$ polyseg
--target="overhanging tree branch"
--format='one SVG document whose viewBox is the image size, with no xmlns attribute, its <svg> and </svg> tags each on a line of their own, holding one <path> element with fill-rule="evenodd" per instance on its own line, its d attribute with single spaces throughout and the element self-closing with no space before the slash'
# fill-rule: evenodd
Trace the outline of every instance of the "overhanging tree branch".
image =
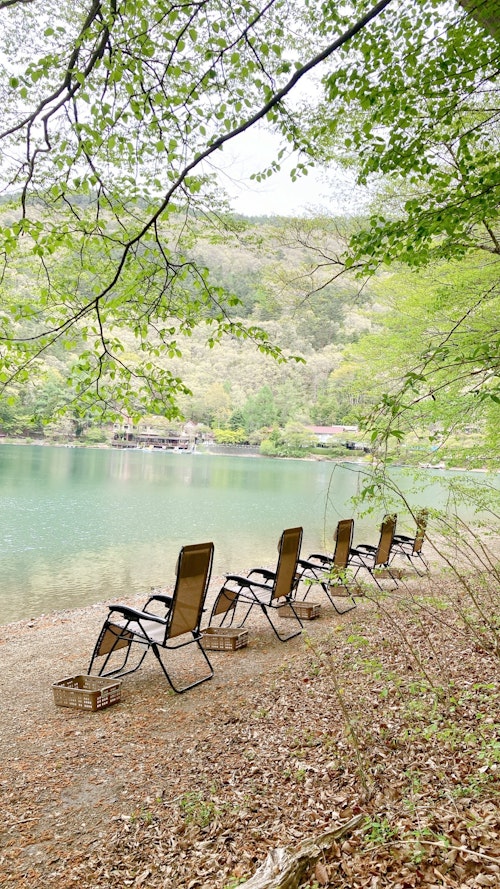
<svg viewBox="0 0 500 889">
<path fill-rule="evenodd" d="M 108 296 L 117 285 L 132 249 L 141 242 L 149 231 L 153 229 L 189 176 L 207 160 L 227 143 L 247 131 L 261 121 L 290 94 L 303 77 L 345 45 L 375 19 L 391 4 L 394 0 L 380 0 L 364 15 L 335 40 L 300 67 L 283 87 L 275 92 L 273 96 L 256 112 L 246 120 L 223 135 L 216 138 L 187 164 L 177 176 L 154 212 L 134 236 L 124 243 L 122 252 L 116 263 L 114 272 L 108 284 L 103 288 L 57 331 L 58 336 L 62 329 L 66 332 L 72 323 L 79 321 L 87 314 L 95 310 L 101 300 Z M 67 96 L 58 102 L 58 109 L 74 97 L 76 89 L 82 88 L 80 81 L 72 86 L 69 80 L 77 58 L 78 48 L 74 49 L 72 60 L 63 83 L 51 96 L 42 101 L 36 111 L 17 126 L 18 130 L 24 125 L 32 126 L 36 118 L 45 107 L 61 95 L 64 89 L 69 90 Z M 83 80 L 90 74 L 96 61 L 102 54 L 104 42 L 110 34 L 106 26 L 90 59 L 85 68 Z M 100 6 L 99 0 L 95 0 L 81 31 L 79 41 L 98 13 Z M 35 157 L 33 159 L 23 193 L 31 180 Z M 84 149 L 89 165 L 93 167 L 93 159 Z M 50 109 L 43 119 L 46 128 Z M 12 129 L 3 134 L 11 133 Z"/>
</svg>

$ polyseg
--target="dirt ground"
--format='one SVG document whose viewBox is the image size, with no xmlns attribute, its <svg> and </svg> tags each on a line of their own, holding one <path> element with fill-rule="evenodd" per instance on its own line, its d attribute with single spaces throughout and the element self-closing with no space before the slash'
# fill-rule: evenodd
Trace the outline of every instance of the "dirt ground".
<svg viewBox="0 0 500 889">
<path fill-rule="evenodd" d="M 251 877 L 273 847 L 294 848 L 362 813 L 362 824 L 331 848 L 300 880 L 301 887 L 500 886 L 498 784 L 498 659 L 461 626 L 451 604 L 417 610 L 414 602 L 426 592 L 428 604 L 443 594 L 443 581 L 410 579 L 380 604 L 361 598 L 356 609 L 341 617 L 322 594 L 313 598 L 322 604 L 320 619 L 308 622 L 303 635 L 280 645 L 262 616 L 249 619 L 249 647 L 233 652 L 210 652 L 215 678 L 179 697 L 171 692 L 151 654 L 139 672 L 123 679 L 121 703 L 93 714 L 55 706 L 51 685 L 61 678 L 87 672 L 90 655 L 107 610 L 105 603 L 0 627 L 1 710 L 0 727 L 2 824 L 0 830 L 0 887 L 81 887 L 164 887 L 168 889 L 232 889 Z M 220 577 L 211 583 L 211 596 L 220 586 Z"/>
</svg>

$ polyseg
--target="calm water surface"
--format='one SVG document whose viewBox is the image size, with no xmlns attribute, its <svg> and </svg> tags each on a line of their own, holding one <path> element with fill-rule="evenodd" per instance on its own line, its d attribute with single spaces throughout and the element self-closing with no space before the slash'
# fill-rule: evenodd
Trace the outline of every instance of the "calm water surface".
<svg viewBox="0 0 500 889">
<path fill-rule="evenodd" d="M 178 453 L 3 445 L 0 449 L 0 623 L 146 591 L 152 586 L 172 584 L 178 552 L 183 544 L 213 540 L 215 544 L 214 574 L 240 572 L 253 566 L 274 564 L 277 543 L 284 526 L 304 526 L 304 552 L 331 549 L 331 535 L 338 519 L 353 514 L 348 502 L 360 483 L 359 468 L 354 465 Z M 356 540 L 374 540 L 374 516 L 356 522 Z"/>
</svg>

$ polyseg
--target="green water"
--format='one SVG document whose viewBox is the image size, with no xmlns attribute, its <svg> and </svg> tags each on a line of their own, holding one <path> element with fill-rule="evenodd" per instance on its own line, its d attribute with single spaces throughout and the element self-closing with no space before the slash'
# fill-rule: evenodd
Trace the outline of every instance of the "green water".
<svg viewBox="0 0 500 889">
<path fill-rule="evenodd" d="M 277 542 L 283 528 L 302 524 L 304 531 L 303 553 L 331 548 L 331 535 L 338 519 L 353 514 L 348 502 L 359 484 L 359 466 L 294 460 L 286 461 L 263 458 L 53 447 L 1 445 L 0 456 L 0 623 L 121 597 L 172 583 L 177 555 L 182 544 L 213 540 L 215 544 L 214 574 L 242 571 L 256 565 L 273 565 Z M 373 541 L 378 536 L 374 516 L 356 522 L 356 540 Z"/>
</svg>

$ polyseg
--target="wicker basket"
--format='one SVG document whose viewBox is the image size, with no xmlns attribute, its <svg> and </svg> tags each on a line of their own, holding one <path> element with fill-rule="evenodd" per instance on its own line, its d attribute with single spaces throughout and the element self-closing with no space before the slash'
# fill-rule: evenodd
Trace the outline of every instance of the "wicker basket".
<svg viewBox="0 0 500 889">
<path fill-rule="evenodd" d="M 202 641 L 203 647 L 209 650 L 231 651 L 248 646 L 248 631 L 240 628 L 208 627 L 202 631 Z"/>
<path fill-rule="evenodd" d="M 86 675 L 80 675 L 63 679 L 52 685 L 55 705 L 70 707 L 82 710 L 96 712 L 121 701 L 121 681 L 101 677 Z"/>
<path fill-rule="evenodd" d="M 356 581 L 348 586 L 344 584 L 329 584 L 329 591 L 330 595 L 336 598 L 341 597 L 350 597 L 355 590 L 357 595 L 357 591 L 359 588 L 359 586 Z"/>
<path fill-rule="evenodd" d="M 374 576 L 383 579 L 387 578 L 398 579 L 402 579 L 405 575 L 405 570 L 401 568 L 391 566 L 390 570 L 385 568 L 378 568 L 374 570 Z"/>
<path fill-rule="evenodd" d="M 310 620 L 320 617 L 321 605 L 317 603 L 309 602 L 293 602 L 293 609 L 298 617 L 303 620 Z M 285 618 L 291 618 L 295 617 L 294 613 L 289 605 L 283 605 L 278 608 L 279 616 Z"/>
</svg>

